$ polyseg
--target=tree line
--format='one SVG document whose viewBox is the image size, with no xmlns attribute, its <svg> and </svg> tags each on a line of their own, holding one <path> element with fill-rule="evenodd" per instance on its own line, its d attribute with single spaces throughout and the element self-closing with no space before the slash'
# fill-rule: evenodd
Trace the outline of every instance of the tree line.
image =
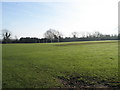
<svg viewBox="0 0 120 90">
<path fill-rule="evenodd" d="M 43 38 L 31 37 L 22 37 L 19 39 L 15 38 L 17 39 L 11 39 L 11 35 L 12 36 L 11 32 L 7 30 L 3 30 L 2 35 L 3 38 L 2 38 L 1 42 L 4 43 L 45 43 L 60 42 L 64 42 L 79 41 L 90 41 L 105 40 L 119 40 L 120 34 L 116 35 L 109 35 L 103 34 L 97 31 L 92 33 L 82 34 L 81 35 L 77 32 L 73 32 L 71 33 L 72 37 L 64 37 L 62 33 L 57 30 L 53 29 L 50 29 L 46 31 L 43 36 L 44 36 Z"/>
</svg>

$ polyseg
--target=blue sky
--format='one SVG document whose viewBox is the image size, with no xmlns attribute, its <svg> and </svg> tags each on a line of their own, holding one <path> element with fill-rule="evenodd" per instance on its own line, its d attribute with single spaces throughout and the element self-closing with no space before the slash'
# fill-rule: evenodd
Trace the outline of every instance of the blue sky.
<svg viewBox="0 0 120 90">
<path fill-rule="evenodd" d="M 70 36 L 72 31 L 73 33 L 74 31 L 82 33 L 86 32 L 90 32 L 99 31 L 105 34 L 113 34 L 117 33 L 117 29 L 118 11 L 118 1 L 112 0 L 81 0 L 78 2 L 2 2 L 2 28 L 10 30 L 12 33 L 12 37 L 14 38 L 15 34 L 18 38 L 23 37 L 36 37 L 41 38 L 45 32 L 47 30 L 50 28 L 58 30 L 64 34 L 66 36 Z"/>
</svg>

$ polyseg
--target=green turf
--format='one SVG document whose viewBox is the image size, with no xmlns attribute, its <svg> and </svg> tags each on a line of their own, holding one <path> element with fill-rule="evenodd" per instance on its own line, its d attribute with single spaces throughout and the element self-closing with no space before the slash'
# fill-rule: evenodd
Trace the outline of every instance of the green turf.
<svg viewBox="0 0 120 90">
<path fill-rule="evenodd" d="M 118 45 L 117 41 L 87 41 L 85 42 L 76 42 L 56 43 L 49 43 L 29 44 L 4 44 L 2 45 L 3 73 L 2 72 L 3 78 L 3 88 L 45 88 L 64 87 L 82 85 L 95 85 L 100 84 L 110 86 L 115 86 L 115 88 L 118 84 L 111 83 L 111 82 L 116 81 L 118 81 Z M 75 84 L 75 82 L 79 83 L 80 84 Z M 107 42 L 105 43 L 99 43 L 101 42 Z"/>
</svg>

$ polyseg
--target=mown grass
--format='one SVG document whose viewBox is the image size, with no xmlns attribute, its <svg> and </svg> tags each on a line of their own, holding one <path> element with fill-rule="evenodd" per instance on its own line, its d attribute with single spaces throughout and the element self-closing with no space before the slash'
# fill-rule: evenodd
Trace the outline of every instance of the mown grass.
<svg viewBox="0 0 120 90">
<path fill-rule="evenodd" d="M 118 81 L 118 45 L 117 41 L 96 41 L 98 42 L 92 41 L 87 41 L 85 42 L 76 42 L 58 43 L 54 43 L 26 44 L 3 44 L 2 47 L 3 71 L 2 76 L 3 74 L 3 88 L 45 88 L 66 87 L 72 87 L 91 86 L 100 85 L 112 87 L 117 87 L 119 83 L 112 83 L 110 82 Z M 99 43 L 101 42 L 107 42 L 105 43 Z M 82 43 L 87 43 L 85 44 L 80 44 Z M 89 44 L 89 43 L 93 43 L 94 44 Z M 110 42 L 112 43 L 107 43 Z"/>
</svg>

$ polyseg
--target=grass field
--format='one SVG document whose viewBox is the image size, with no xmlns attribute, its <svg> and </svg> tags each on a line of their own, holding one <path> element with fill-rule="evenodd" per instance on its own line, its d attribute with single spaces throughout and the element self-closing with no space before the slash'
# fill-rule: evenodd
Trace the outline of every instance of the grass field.
<svg viewBox="0 0 120 90">
<path fill-rule="evenodd" d="M 2 85 L 3 83 L 3 88 L 46 88 L 67 87 L 117 87 L 119 83 L 113 83 L 117 81 L 118 81 L 118 42 L 116 41 L 86 41 L 84 42 L 74 42 L 54 43 L 24 44 L 3 44 L 2 47 L 2 54 L 3 71 L 2 76 L 3 74 L 3 78 Z"/>
</svg>

